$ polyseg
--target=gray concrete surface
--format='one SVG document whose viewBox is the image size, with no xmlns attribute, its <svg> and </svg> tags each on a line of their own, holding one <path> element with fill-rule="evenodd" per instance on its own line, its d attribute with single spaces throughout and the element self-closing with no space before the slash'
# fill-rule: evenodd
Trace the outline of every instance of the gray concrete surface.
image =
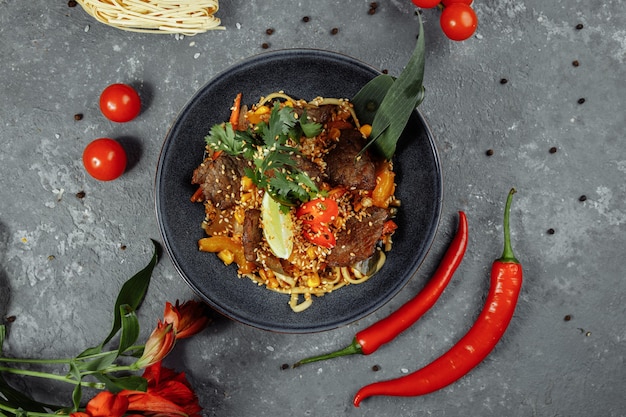
<svg viewBox="0 0 626 417">
<path fill-rule="evenodd" d="M 626 287 L 624 257 L 626 246 L 626 152 L 624 148 L 626 80 L 626 11 L 623 0 L 591 1 L 477 0 L 473 3 L 481 22 L 475 37 L 459 44 L 447 40 L 440 31 L 435 10 L 425 11 L 427 97 L 421 108 L 434 133 L 443 163 L 445 199 L 441 225 L 428 259 L 404 290 L 376 313 L 344 328 L 318 334 L 288 335 L 264 332 L 220 318 L 204 333 L 179 345 L 166 364 L 188 373 L 207 416 L 622 416 L 626 415 Z M 13 356 L 72 356 L 108 333 L 111 308 L 121 282 L 145 265 L 151 254 L 150 238 L 160 240 L 153 205 L 153 180 L 162 140 L 179 110 L 200 86 L 234 63 L 270 48 L 313 47 L 345 53 L 397 76 L 413 49 L 418 24 L 410 1 L 379 1 L 375 15 L 368 14 L 370 1 L 222 1 L 219 14 L 226 29 L 189 37 L 132 34 L 97 23 L 79 7 L 69 8 L 66 1 L 34 0 L 0 0 L 0 316 L 13 319 L 4 353 Z M 364 383 L 401 376 L 428 363 L 464 334 L 479 312 L 487 290 L 489 264 L 501 252 L 501 216 L 506 192 L 514 185 L 518 190 L 513 210 L 512 227 L 515 250 L 525 269 L 525 284 L 509 331 L 487 360 L 462 380 L 432 395 L 414 398 L 378 397 L 365 401 L 358 410 L 351 405 L 352 396 Z M 413 328 L 371 356 L 352 357 L 296 369 L 281 370 L 283 364 L 348 343 L 356 331 L 381 318 L 413 296 L 433 272 L 455 228 L 457 210 L 467 211 L 471 235 L 467 256 L 440 302 Z M 100 135 L 117 138 L 125 144 L 132 162 L 129 171 L 117 181 L 102 184 L 88 177 L 81 166 L 82 148 Z M 149 292 L 139 314 L 145 336 L 162 313 L 164 301 L 194 297 L 165 256 L 157 267 Z M 100 91 L 112 82 L 129 82 L 138 88 L 147 105 L 138 119 L 128 124 L 114 124 L 101 117 L 97 102 Z M 14 383 L 42 400 L 68 401 L 67 388 L 19 380 Z"/>
</svg>

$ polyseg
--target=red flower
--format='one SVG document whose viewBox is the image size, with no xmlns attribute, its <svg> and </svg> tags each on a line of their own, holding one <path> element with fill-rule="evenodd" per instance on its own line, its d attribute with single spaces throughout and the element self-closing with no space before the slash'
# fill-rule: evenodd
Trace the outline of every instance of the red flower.
<svg viewBox="0 0 626 417">
<path fill-rule="evenodd" d="M 200 417 L 200 412 L 202 409 L 199 405 L 198 400 L 189 383 L 186 378 L 184 373 L 178 373 L 170 369 L 161 367 L 161 363 L 158 362 L 145 369 L 143 376 L 148 382 L 147 392 L 125 390 L 119 394 L 128 397 L 128 411 L 144 412 L 145 415 L 152 415 L 161 417 L 174 416 L 181 416 Z"/>
<path fill-rule="evenodd" d="M 129 403 L 129 399 L 125 397 L 116 395 L 108 391 L 103 391 L 99 393 L 88 402 L 85 412 L 77 412 L 70 415 L 72 417 L 120 417 L 124 415 L 128 409 Z"/>
<path fill-rule="evenodd" d="M 187 301 L 180 305 L 177 299 L 175 306 L 166 301 L 164 316 L 164 321 L 173 325 L 177 339 L 183 339 L 194 335 L 201 331 L 209 324 L 211 320 L 206 314 L 207 308 L 205 304 L 197 301 Z"/>
<path fill-rule="evenodd" d="M 142 355 L 135 364 L 136 367 L 141 368 L 147 367 L 160 361 L 167 356 L 174 346 L 176 340 L 173 325 L 169 323 L 165 323 L 158 321 L 157 327 L 152 333 L 145 345 L 143 354 Z"/>
</svg>

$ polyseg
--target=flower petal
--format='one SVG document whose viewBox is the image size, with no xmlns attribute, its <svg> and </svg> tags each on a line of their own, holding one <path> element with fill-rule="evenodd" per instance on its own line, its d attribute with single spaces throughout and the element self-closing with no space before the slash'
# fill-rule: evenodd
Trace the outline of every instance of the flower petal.
<svg viewBox="0 0 626 417">
<path fill-rule="evenodd" d="M 135 411 L 142 411 L 162 413 L 169 413 L 175 415 L 187 416 L 184 408 L 158 395 L 150 393 L 136 393 L 128 397 L 129 403 L 128 410 Z"/>
<path fill-rule="evenodd" d="M 171 324 L 158 321 L 157 326 L 146 342 L 142 356 L 134 365 L 140 368 L 144 368 L 154 364 L 162 360 L 170 353 L 174 346 L 176 340 L 173 326 Z"/>
<path fill-rule="evenodd" d="M 176 334 L 177 339 L 182 339 L 190 337 L 198 333 L 206 327 L 211 322 L 211 318 L 207 315 L 208 309 L 205 303 L 192 300 L 186 301 L 181 305 L 177 299 L 175 306 L 167 301 L 164 313 L 164 321 L 173 324 Z"/>
<path fill-rule="evenodd" d="M 108 391 L 103 391 L 99 393 L 89 401 L 86 407 L 86 413 L 92 417 L 122 417 L 128 409 L 129 401 L 125 396 L 116 395 Z"/>
</svg>

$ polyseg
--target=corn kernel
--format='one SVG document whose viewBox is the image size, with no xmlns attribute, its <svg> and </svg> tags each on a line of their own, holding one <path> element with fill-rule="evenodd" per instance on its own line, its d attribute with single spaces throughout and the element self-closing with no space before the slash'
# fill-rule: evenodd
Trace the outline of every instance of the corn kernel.
<svg viewBox="0 0 626 417">
<path fill-rule="evenodd" d="M 259 274 L 264 281 L 267 287 L 270 288 L 277 288 L 279 287 L 279 283 L 275 276 L 275 275 L 272 270 L 259 269 Z"/>
<path fill-rule="evenodd" d="M 313 288 L 318 287 L 321 283 L 321 281 L 319 275 L 316 273 L 312 274 L 314 275 L 309 276 L 306 280 L 306 285 L 311 288 Z"/>
<path fill-rule="evenodd" d="M 241 225 L 244 223 L 245 215 L 245 210 L 243 207 L 239 206 L 235 209 L 234 213 L 234 217 L 237 223 Z"/>
<path fill-rule="evenodd" d="M 260 115 L 266 114 L 270 112 L 270 108 L 268 106 L 262 105 L 263 106 L 259 106 L 254 112 L 255 114 Z"/>
<path fill-rule="evenodd" d="M 367 138 L 368 137 L 371 135 L 372 127 L 372 126 L 368 124 L 364 124 L 359 129 L 362 135 Z"/>
<path fill-rule="evenodd" d="M 331 139 L 335 140 L 339 138 L 341 133 L 339 129 L 335 128 L 331 128 L 329 133 L 328 135 Z"/>
<path fill-rule="evenodd" d="M 246 202 L 252 200 L 253 196 L 253 194 L 252 192 L 249 192 L 241 194 L 240 199 L 241 202 Z"/>
<path fill-rule="evenodd" d="M 270 111 L 269 107 L 262 105 L 253 111 L 249 111 L 247 114 L 248 121 L 253 124 L 258 124 L 261 120 L 262 122 L 262 116 L 270 113 Z"/>
<path fill-rule="evenodd" d="M 307 248 L 306 253 L 309 259 L 313 260 L 317 258 L 316 248 L 312 247 L 313 246 Z"/>
<path fill-rule="evenodd" d="M 225 265 L 229 265 L 233 262 L 235 258 L 234 253 L 227 249 L 225 249 L 217 253 L 218 258 L 223 261 Z"/>
<path fill-rule="evenodd" d="M 246 176 L 243 176 L 241 179 L 241 186 L 244 192 L 245 191 L 251 191 L 253 187 L 253 183 L 252 179 Z"/>
</svg>

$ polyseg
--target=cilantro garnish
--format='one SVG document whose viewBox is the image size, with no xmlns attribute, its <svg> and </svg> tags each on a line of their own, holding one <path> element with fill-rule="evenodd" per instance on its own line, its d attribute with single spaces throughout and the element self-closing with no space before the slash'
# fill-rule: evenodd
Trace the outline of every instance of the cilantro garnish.
<svg viewBox="0 0 626 417">
<path fill-rule="evenodd" d="M 214 151 L 223 151 L 230 155 L 244 158 L 252 162 L 252 165 L 246 168 L 245 173 L 253 182 L 256 186 L 265 190 L 277 201 L 285 206 L 294 206 L 306 201 L 320 192 L 313 180 L 304 172 L 297 167 L 297 156 L 299 152 L 297 148 L 290 145 L 289 139 L 298 143 L 302 136 L 313 137 L 319 134 L 322 129 L 322 125 L 308 120 L 305 111 L 300 118 L 296 118 L 293 108 L 286 106 L 281 108 L 279 104 L 275 103 L 272 109 L 268 122 L 260 122 L 254 128 L 243 131 L 235 131 L 230 123 L 225 123 L 213 126 L 205 139 L 209 148 Z"/>
</svg>

